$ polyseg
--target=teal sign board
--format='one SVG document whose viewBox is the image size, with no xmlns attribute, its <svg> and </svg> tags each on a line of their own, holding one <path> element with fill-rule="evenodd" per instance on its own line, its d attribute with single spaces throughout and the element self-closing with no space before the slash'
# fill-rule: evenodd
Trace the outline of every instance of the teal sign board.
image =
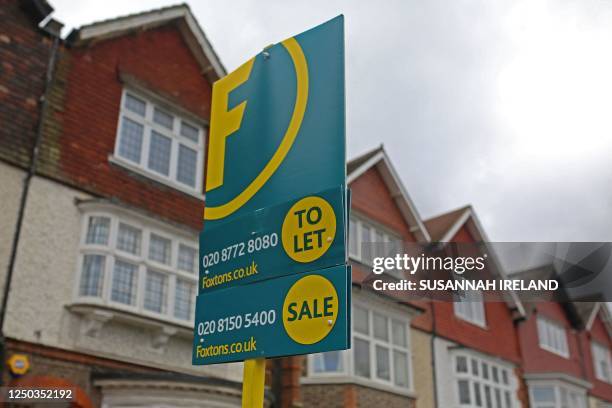
<svg viewBox="0 0 612 408">
<path fill-rule="evenodd" d="M 200 237 L 199 287 L 196 308 L 193 364 L 208 364 L 343 349 L 349 347 L 350 269 L 346 264 L 348 198 L 346 183 L 343 16 L 340 16 L 322 25 L 269 47 L 214 84 L 206 175 L 206 201 L 204 229 Z"/>
<path fill-rule="evenodd" d="M 206 208 L 204 212 L 205 228 L 214 228 L 233 218 L 276 204 L 332 188 L 344 186 L 346 181 L 343 17 L 339 16 L 329 22 L 269 47 L 234 71 L 214 84 L 206 177 Z"/>
<path fill-rule="evenodd" d="M 235 285 L 249 283 L 290 274 L 325 268 L 345 263 L 345 218 L 344 220 L 346 194 L 342 188 L 336 188 L 258 210 L 234 219 L 218 227 L 205 229 L 200 235 L 200 246 L 203 250 L 201 265 L 200 293 Z"/>
<path fill-rule="evenodd" d="M 232 362 L 261 357 L 276 357 L 344 349 L 349 347 L 350 320 L 348 311 L 350 302 L 350 266 L 341 265 L 316 272 L 290 275 L 249 285 L 242 285 L 215 291 L 199 296 L 197 302 L 198 309 L 206 312 L 196 316 L 193 354 L 193 364 L 198 365 Z"/>
</svg>

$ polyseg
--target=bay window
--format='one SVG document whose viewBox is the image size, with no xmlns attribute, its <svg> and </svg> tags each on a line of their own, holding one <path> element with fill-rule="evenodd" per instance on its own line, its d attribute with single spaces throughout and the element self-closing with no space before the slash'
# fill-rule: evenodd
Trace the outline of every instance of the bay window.
<svg viewBox="0 0 612 408">
<path fill-rule="evenodd" d="M 353 336 L 351 349 L 344 351 L 335 351 L 310 355 L 310 377 L 350 377 L 358 381 L 394 388 L 403 391 L 409 391 L 412 385 L 411 372 L 411 361 L 409 345 L 409 321 L 395 314 L 385 313 L 382 309 L 368 307 L 362 304 L 353 304 L 352 330 Z"/>
<path fill-rule="evenodd" d="M 174 322 L 186 324 L 192 322 L 196 292 L 197 278 L 197 244 L 194 237 L 189 239 L 125 216 L 102 212 L 87 214 L 84 219 L 83 236 L 79 261 L 76 301 L 101 303 L 116 308 Z"/>
<path fill-rule="evenodd" d="M 453 361 L 456 390 L 456 400 L 459 406 L 464 407 L 505 408 L 519 407 L 516 401 L 516 383 L 511 366 L 504 363 L 465 351 L 454 353 Z"/>
<path fill-rule="evenodd" d="M 587 406 L 585 390 L 571 386 L 559 381 L 560 382 L 541 382 L 530 384 L 529 389 L 531 404 L 532 408 L 586 408 Z"/>
<path fill-rule="evenodd" d="M 121 106 L 115 151 L 113 159 L 117 162 L 173 187 L 192 193 L 201 194 L 203 185 L 202 176 L 205 135 L 204 128 L 198 125 L 194 121 L 174 112 L 131 90 L 124 90 Z"/>
</svg>

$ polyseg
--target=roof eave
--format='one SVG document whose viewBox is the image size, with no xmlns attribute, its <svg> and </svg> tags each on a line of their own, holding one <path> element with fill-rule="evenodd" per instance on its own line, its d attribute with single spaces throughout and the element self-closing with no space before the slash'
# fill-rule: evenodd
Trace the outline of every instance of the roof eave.
<svg viewBox="0 0 612 408">
<path fill-rule="evenodd" d="M 164 8 L 85 25 L 72 31 L 68 38 L 72 45 L 79 45 L 110 38 L 117 37 L 136 30 L 142 30 L 159 26 L 178 21 L 178 26 L 189 47 L 202 67 L 202 72 L 210 78 L 212 82 L 225 76 L 227 72 L 194 16 L 187 5 L 182 4 Z"/>
</svg>

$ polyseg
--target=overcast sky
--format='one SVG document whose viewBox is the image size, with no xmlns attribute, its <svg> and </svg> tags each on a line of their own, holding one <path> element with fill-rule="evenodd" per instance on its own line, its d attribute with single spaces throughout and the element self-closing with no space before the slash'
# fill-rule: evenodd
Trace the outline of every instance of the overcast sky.
<svg viewBox="0 0 612 408">
<path fill-rule="evenodd" d="M 280 41 L 342 13 L 346 23 L 347 131 L 349 158 L 384 143 L 422 217 L 426 218 L 471 203 L 493 241 L 612 241 L 612 0 L 510 0 L 299 1 L 189 1 L 189 5 L 229 72 L 269 44 Z M 66 24 L 64 35 L 78 25 L 176 3 L 172 1 L 79 0 L 50 0 L 56 11 L 54 16 Z"/>
</svg>

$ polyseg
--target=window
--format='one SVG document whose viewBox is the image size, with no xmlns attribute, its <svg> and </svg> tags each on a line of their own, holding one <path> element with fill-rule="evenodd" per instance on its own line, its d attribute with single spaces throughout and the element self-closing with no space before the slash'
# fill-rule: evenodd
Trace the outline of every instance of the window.
<svg viewBox="0 0 612 408">
<path fill-rule="evenodd" d="M 552 382 L 550 383 L 543 383 L 531 384 L 529 387 L 532 408 L 587 408 L 585 391 L 574 387 L 567 386 L 559 382 Z"/>
<path fill-rule="evenodd" d="M 608 383 L 612 383 L 612 368 L 609 348 L 601 344 L 596 342 L 592 342 L 592 352 L 594 368 L 595 374 L 597 379 Z"/>
<path fill-rule="evenodd" d="M 360 379 L 408 391 L 411 387 L 411 369 L 409 343 L 408 337 L 409 321 L 355 304 L 353 308 L 353 348 L 344 352 L 337 351 L 315 354 L 311 358 L 311 375 L 327 375 L 350 374 Z M 348 367 L 353 371 L 349 373 Z"/>
<path fill-rule="evenodd" d="M 115 153 L 115 158 L 121 163 L 135 168 L 165 183 L 189 192 L 202 193 L 202 178 L 204 143 L 204 130 L 200 127 L 180 116 L 166 110 L 147 99 L 131 91 L 124 91 L 120 115 Z"/>
<path fill-rule="evenodd" d="M 372 265 L 374 257 L 381 257 L 394 256 L 403 251 L 403 246 L 401 238 L 397 235 L 391 234 L 372 224 L 357 218 L 351 216 L 349 224 L 349 255 L 353 258 L 367 265 Z"/>
<path fill-rule="evenodd" d="M 537 324 L 539 343 L 541 348 L 566 358 L 569 358 L 569 353 L 566 334 L 564 327 L 553 321 L 540 316 L 537 319 Z"/>
<path fill-rule="evenodd" d="M 463 407 L 504 408 L 518 407 L 516 400 L 516 386 L 513 380 L 512 366 L 498 363 L 497 361 L 474 355 L 470 353 L 463 352 L 455 354 L 453 359 L 456 388 L 456 399 L 459 405 Z"/>
<path fill-rule="evenodd" d="M 464 320 L 482 327 L 486 327 L 486 320 L 485 311 L 482 292 L 474 290 L 475 291 L 466 291 L 457 296 L 454 302 L 454 311 L 456 316 Z M 456 279 L 466 279 L 461 276 Z"/>
<path fill-rule="evenodd" d="M 150 227 L 142 222 L 113 214 L 90 214 L 85 217 L 81 254 L 79 264 L 79 279 L 76 292 L 79 299 L 92 299 L 113 306 L 173 321 L 187 323 L 192 321 L 195 301 L 197 280 L 197 245 L 194 239 L 186 240 L 169 232 Z"/>
</svg>

